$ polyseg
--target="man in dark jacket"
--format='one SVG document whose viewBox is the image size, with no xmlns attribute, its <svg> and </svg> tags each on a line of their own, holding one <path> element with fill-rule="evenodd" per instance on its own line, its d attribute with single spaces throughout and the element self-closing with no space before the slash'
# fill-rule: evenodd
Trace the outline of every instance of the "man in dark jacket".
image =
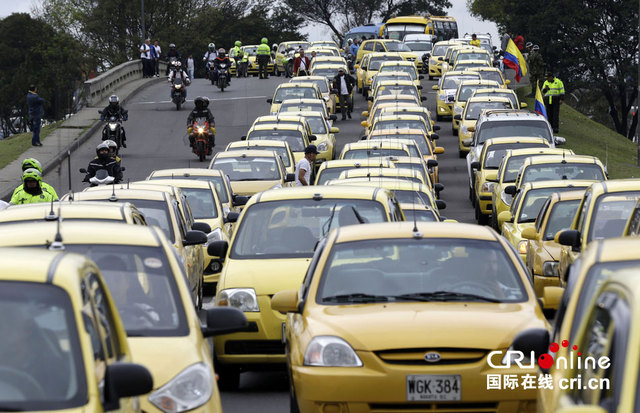
<svg viewBox="0 0 640 413">
<path fill-rule="evenodd" d="M 42 120 L 42 116 L 44 115 L 44 107 L 43 109 L 44 99 L 37 94 L 37 86 L 31 84 L 27 96 L 27 103 L 32 133 L 32 146 L 42 146 L 40 139 L 40 132 Z"/>
<path fill-rule="evenodd" d="M 346 73 L 344 69 L 340 68 L 337 75 L 333 78 L 333 88 L 337 90 L 339 95 L 339 102 L 342 114 L 342 120 L 346 120 L 347 115 L 349 119 L 351 119 L 352 103 L 351 95 L 355 81 L 351 75 Z"/>
<path fill-rule="evenodd" d="M 196 119 L 206 119 L 209 125 L 210 130 L 208 135 L 209 147 L 212 148 L 215 146 L 215 119 L 208 107 L 209 103 L 209 99 L 205 96 L 199 96 L 194 101 L 195 107 L 189 115 L 187 121 L 187 131 L 191 147 L 193 147 L 195 140 L 195 136 L 192 134 L 193 130 L 193 125 Z"/>
<path fill-rule="evenodd" d="M 109 99 L 109 103 L 106 108 L 99 112 L 101 116 L 101 121 L 109 120 L 111 117 L 115 117 L 119 121 L 128 121 L 128 111 L 123 108 L 119 103 L 119 99 L 117 95 L 112 95 Z M 124 128 L 120 125 L 120 131 L 121 143 L 122 147 L 126 148 L 126 134 Z M 108 139 L 108 135 L 107 126 L 104 126 L 102 133 L 102 141 Z"/>
<path fill-rule="evenodd" d="M 87 169 L 87 173 L 83 181 L 84 182 L 89 182 L 90 178 L 94 177 L 98 170 L 105 169 L 110 176 L 114 177 L 114 185 L 122 181 L 122 173 L 121 168 L 117 161 L 110 156 L 108 144 L 105 142 L 101 142 L 96 148 L 97 159 L 93 159 L 89 164 Z"/>
</svg>

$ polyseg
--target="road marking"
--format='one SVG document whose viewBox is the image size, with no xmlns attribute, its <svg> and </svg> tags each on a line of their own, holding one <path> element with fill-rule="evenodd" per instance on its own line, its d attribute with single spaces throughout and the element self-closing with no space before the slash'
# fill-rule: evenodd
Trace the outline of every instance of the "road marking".
<svg viewBox="0 0 640 413">
<path fill-rule="evenodd" d="M 209 99 L 211 101 L 225 101 L 233 100 L 256 99 L 263 99 L 268 97 L 266 96 L 250 96 L 248 97 L 233 97 L 229 98 Z M 151 101 L 135 102 L 131 104 L 153 104 L 172 103 L 171 99 L 165 101 Z M 187 99 L 186 102 L 193 102 L 193 100 L 191 99 Z"/>
</svg>

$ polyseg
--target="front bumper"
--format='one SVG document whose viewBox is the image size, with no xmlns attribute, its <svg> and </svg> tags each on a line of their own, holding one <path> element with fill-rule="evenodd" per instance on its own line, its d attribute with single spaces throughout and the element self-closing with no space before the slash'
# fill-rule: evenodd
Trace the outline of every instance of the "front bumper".
<svg viewBox="0 0 640 413">
<path fill-rule="evenodd" d="M 477 196 L 480 208 L 480 212 L 484 215 L 491 215 L 492 213 L 492 198 L 490 193 L 479 193 Z"/>
</svg>

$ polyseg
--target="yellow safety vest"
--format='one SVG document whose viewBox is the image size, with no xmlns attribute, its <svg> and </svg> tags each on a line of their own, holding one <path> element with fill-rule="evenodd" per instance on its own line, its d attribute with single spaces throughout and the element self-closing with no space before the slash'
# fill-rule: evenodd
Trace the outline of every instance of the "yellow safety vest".
<svg viewBox="0 0 640 413">
<path fill-rule="evenodd" d="M 271 49 L 267 44 L 260 44 L 257 48 L 257 55 L 270 55 Z"/>
<path fill-rule="evenodd" d="M 564 95 L 565 93 L 563 82 L 557 78 L 554 78 L 553 82 L 545 81 L 543 85 L 543 89 L 548 87 L 548 91 L 543 95 L 549 97 L 549 103 L 552 104 L 552 97 L 559 95 Z"/>
</svg>

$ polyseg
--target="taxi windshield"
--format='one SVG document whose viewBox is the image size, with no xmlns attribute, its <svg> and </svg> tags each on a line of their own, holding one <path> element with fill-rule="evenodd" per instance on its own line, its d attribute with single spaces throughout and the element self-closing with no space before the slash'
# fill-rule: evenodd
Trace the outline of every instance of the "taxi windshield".
<svg viewBox="0 0 640 413">
<path fill-rule="evenodd" d="M 358 168 L 354 165 L 350 165 L 346 166 L 325 168 L 318 171 L 318 178 L 317 185 L 322 185 L 331 180 L 337 179 L 343 171 Z"/>
<path fill-rule="evenodd" d="M 75 313 L 69 296 L 63 289 L 50 284 L 15 281 L 0 281 L 0 369 L 3 373 L 0 377 L 0 405 L 3 411 L 39 411 L 78 408 L 86 403 L 88 398 L 85 371 Z M 82 333 L 86 334 L 82 326 Z"/>
<path fill-rule="evenodd" d="M 291 199 L 253 204 L 245 209 L 231 248 L 230 258 L 235 259 L 294 258 L 312 257 L 317 241 L 334 228 L 347 225 L 359 225 L 360 220 L 367 223 L 376 223 L 388 221 L 388 217 L 382 204 L 370 199 L 337 199 L 325 198 L 321 200 L 305 199 Z"/>
<path fill-rule="evenodd" d="M 313 76 L 323 76 L 329 78 L 333 78 L 338 72 L 338 67 L 332 68 L 334 67 L 330 68 L 313 68 L 312 73 Z"/>
<path fill-rule="evenodd" d="M 432 210 L 418 209 L 402 209 L 405 216 L 405 220 L 407 221 L 430 222 L 434 222 L 438 221 L 436 215 Z"/>
<path fill-rule="evenodd" d="M 304 139 L 301 132 L 297 130 L 272 129 L 270 130 L 254 130 L 250 132 L 247 138 L 249 140 L 270 140 L 287 142 L 292 152 L 297 152 L 304 151 L 305 147 Z"/>
<path fill-rule="evenodd" d="M 311 87 L 297 86 L 299 87 L 281 87 L 277 90 L 273 99 L 273 103 L 281 103 L 285 100 L 289 99 L 316 98 L 318 97 L 315 90 Z"/>
<path fill-rule="evenodd" d="M 515 109 L 519 107 L 518 105 L 517 98 L 515 94 L 511 92 L 501 92 L 493 91 L 491 92 L 479 92 L 474 94 L 474 97 L 505 97 L 511 100 L 512 105 Z M 494 80 L 492 79 L 482 79 L 485 80 Z M 489 86 L 484 86 L 485 89 Z"/>
<path fill-rule="evenodd" d="M 461 61 L 463 62 L 459 62 L 454 66 L 454 70 L 460 70 L 460 71 L 472 68 L 479 67 L 487 67 L 487 64 L 480 62 L 471 61 L 467 62 L 465 61 Z"/>
<path fill-rule="evenodd" d="M 483 110 L 494 109 L 511 109 L 512 107 L 510 102 L 504 102 L 501 101 L 497 102 L 468 102 L 466 109 L 465 115 L 464 119 L 471 120 L 477 120 L 482 112 Z M 511 136 L 517 136 L 516 134 Z"/>
<path fill-rule="evenodd" d="M 182 175 L 174 177 L 181 179 L 188 179 L 201 181 L 212 182 L 215 188 L 218 198 L 221 203 L 225 203 L 229 202 L 229 197 L 227 193 L 226 187 L 224 183 L 224 178 L 221 176 L 199 176 L 190 174 L 187 176 Z M 148 178 L 151 180 L 164 179 L 168 179 L 172 177 L 164 176 L 154 175 Z"/>
<path fill-rule="evenodd" d="M 372 131 L 383 130 L 391 130 L 416 129 L 426 131 L 425 125 L 423 121 L 414 119 L 402 120 L 404 119 L 398 119 L 394 120 L 384 120 L 376 122 L 372 130 Z M 400 138 L 397 135 L 396 138 Z"/>
<path fill-rule="evenodd" d="M 430 42 L 405 42 L 405 45 L 407 45 L 411 51 L 416 51 L 427 52 L 432 50 L 433 44 Z"/>
<path fill-rule="evenodd" d="M 553 240 L 558 232 L 565 229 L 569 229 L 576 214 L 580 201 L 578 198 L 577 200 L 561 201 L 556 202 L 549 214 L 544 234 L 544 240 Z"/>
<path fill-rule="evenodd" d="M 326 111 L 324 105 L 321 103 L 308 103 L 288 102 L 284 102 L 280 108 L 280 112 L 287 112 L 310 111 L 316 111 L 324 114 Z M 299 150 L 304 150 L 304 147 L 301 149 Z M 292 147 L 292 151 L 298 151 L 294 150 Z"/>
<path fill-rule="evenodd" d="M 441 89 L 456 89 L 462 81 L 467 80 L 477 80 L 480 78 L 479 75 L 454 75 L 450 76 L 446 76 L 442 82 Z"/>
<path fill-rule="evenodd" d="M 458 62 L 468 60 L 484 60 L 489 61 L 489 56 L 485 53 L 479 53 L 475 52 L 477 53 L 459 53 L 457 56 L 457 60 Z"/>
<path fill-rule="evenodd" d="M 318 286 L 316 302 L 322 305 L 337 305 L 360 304 L 368 302 L 440 302 L 444 301 L 510 303 L 527 301 L 528 297 L 518 272 L 513 262 L 498 242 L 452 238 L 446 239 L 423 238 L 419 240 L 403 239 L 376 239 L 338 243 L 333 245 Z"/>
<path fill-rule="evenodd" d="M 420 173 L 423 178 L 424 182 L 426 182 L 430 179 L 427 175 L 425 171 L 425 169 L 422 163 L 424 161 L 420 160 L 421 163 L 409 162 L 396 162 L 395 164 L 396 168 L 404 168 L 413 170 L 419 173 Z"/>
<path fill-rule="evenodd" d="M 313 134 L 325 134 L 329 132 L 327 132 L 326 123 L 325 119 L 321 116 L 304 115 L 308 123 Z"/>
<path fill-rule="evenodd" d="M 291 166 L 291 160 L 289 156 L 289 153 L 286 147 L 282 146 L 258 145 L 260 146 L 253 146 L 254 149 L 267 150 L 275 151 L 282 160 L 285 167 Z M 239 149 L 239 147 L 233 149 Z"/>
<path fill-rule="evenodd" d="M 65 248 L 69 251 L 86 255 L 96 263 L 112 295 L 126 331 L 129 337 L 155 337 L 184 336 L 188 334 L 189 329 L 174 275 L 162 247 L 153 247 L 132 245 L 66 244 Z"/>
<path fill-rule="evenodd" d="M 248 156 L 244 157 L 240 155 L 236 157 L 215 158 L 211 168 L 221 170 L 229 177 L 230 181 L 272 181 L 281 179 L 280 171 L 275 157 L 256 157 Z"/>
<path fill-rule="evenodd" d="M 380 67 L 383 62 L 388 61 L 400 61 L 404 60 L 402 56 L 396 55 L 390 55 L 386 56 L 380 56 L 371 58 L 369 63 L 368 70 L 373 71 L 377 71 Z M 411 50 L 406 50 L 409 51 Z"/>
<path fill-rule="evenodd" d="M 497 71 L 491 70 L 484 70 L 482 71 L 478 71 L 482 80 L 489 80 L 498 82 L 501 86 L 504 82 L 504 81 L 501 74 Z M 506 94 L 503 95 L 507 97 L 512 96 L 512 94 L 510 93 Z"/>
<path fill-rule="evenodd" d="M 457 99 L 460 102 L 465 102 L 473 95 L 474 91 L 482 88 L 486 88 L 489 86 L 485 85 L 460 85 L 459 87 L 459 91 Z"/>
<path fill-rule="evenodd" d="M 551 188 L 542 188 L 529 190 L 522 201 L 522 205 L 518 219 L 518 223 L 535 222 L 542 206 L 548 197 L 553 193 L 571 191 L 577 189 L 574 187 L 553 187 Z"/>
<path fill-rule="evenodd" d="M 129 202 L 135 205 L 137 209 L 143 213 L 148 226 L 155 225 L 162 229 L 166 236 L 171 242 L 175 242 L 173 227 L 166 201 L 160 201 L 136 199 L 124 199 L 118 198 L 118 202 Z"/>
<path fill-rule="evenodd" d="M 316 85 L 320 90 L 321 93 L 329 93 L 329 89 L 326 80 L 322 79 L 309 79 L 307 80 L 303 80 L 304 83 L 312 83 Z"/>
<path fill-rule="evenodd" d="M 541 137 L 546 139 L 547 141 L 552 142 L 552 137 L 548 122 L 544 119 L 538 120 L 493 121 L 489 122 L 484 122 L 479 130 L 476 131 L 477 139 L 477 143 L 482 143 L 491 138 L 520 136 L 523 137 Z"/>
<path fill-rule="evenodd" d="M 376 93 L 376 97 L 390 95 L 407 95 L 418 96 L 418 92 L 416 87 L 412 85 L 383 85 L 378 88 Z"/>
<path fill-rule="evenodd" d="M 420 203 L 426 205 L 432 205 L 428 195 L 420 191 L 414 190 L 392 190 L 396 198 L 399 203 Z"/>
<path fill-rule="evenodd" d="M 491 145 L 491 147 L 487 149 L 483 167 L 487 169 L 498 169 L 504 157 L 507 150 L 512 149 L 539 148 L 547 148 L 548 146 L 543 143 L 521 143 L 516 142 L 512 143 L 498 144 Z"/>
<path fill-rule="evenodd" d="M 432 56 L 436 57 L 439 56 L 444 56 L 449 47 L 453 46 L 451 45 L 435 45 L 435 46 L 433 49 Z"/>
<path fill-rule="evenodd" d="M 502 182 L 508 183 L 512 182 L 516 182 L 517 176 L 522 166 L 527 158 L 536 155 L 524 155 L 510 156 L 505 167 L 506 169 L 503 176 Z"/>
<path fill-rule="evenodd" d="M 372 157 L 402 156 L 411 156 L 408 152 L 402 149 L 369 148 L 371 149 L 352 149 L 345 152 L 342 159 L 364 159 Z"/>
<path fill-rule="evenodd" d="M 385 42 L 385 45 L 388 52 L 411 52 L 411 50 L 408 46 L 403 43 L 399 42 Z M 419 33 L 424 33 L 423 29 L 419 29 L 417 30 L 413 30 Z M 402 56 L 398 59 L 393 59 L 396 60 L 402 60 Z M 422 27 L 418 25 L 417 27 Z"/>
<path fill-rule="evenodd" d="M 430 155 L 431 153 L 429 146 L 423 135 L 415 134 L 403 134 L 377 135 L 378 134 L 371 136 L 371 139 L 380 140 L 387 140 L 408 139 L 413 141 L 423 155 Z"/>
<path fill-rule="evenodd" d="M 588 236 L 588 242 L 597 239 L 604 239 L 618 237 L 622 236 L 628 220 L 640 196 L 640 191 L 631 191 L 627 192 L 605 194 L 598 197 L 591 220 L 591 223 Z"/>
<path fill-rule="evenodd" d="M 409 74 L 412 80 L 417 80 L 417 72 L 413 66 L 401 65 L 390 65 L 388 66 L 384 66 L 380 68 L 380 73 L 378 74 L 378 78 L 382 74 L 386 72 L 401 72 Z"/>
<path fill-rule="evenodd" d="M 564 163 L 559 162 L 550 164 L 548 163 L 535 165 L 535 164 L 527 166 L 520 180 L 521 184 L 537 181 L 560 180 L 586 180 L 601 181 L 605 179 L 602 169 L 599 165 L 592 163 Z"/>
<path fill-rule="evenodd" d="M 199 219 L 209 219 L 218 217 L 216 202 L 210 189 L 192 188 L 180 187 L 186 196 L 194 218 Z"/>
</svg>

